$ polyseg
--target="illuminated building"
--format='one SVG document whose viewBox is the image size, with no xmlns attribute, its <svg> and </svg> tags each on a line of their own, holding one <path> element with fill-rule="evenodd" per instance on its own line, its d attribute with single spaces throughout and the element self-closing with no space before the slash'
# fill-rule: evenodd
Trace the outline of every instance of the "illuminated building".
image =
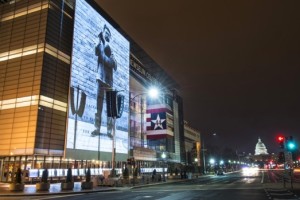
<svg viewBox="0 0 300 200">
<path fill-rule="evenodd" d="M 203 159 L 201 155 L 201 136 L 199 131 L 193 128 L 185 121 L 184 128 L 184 132 L 185 140 L 184 138 L 185 144 L 185 149 L 187 153 L 186 163 L 189 164 L 195 163 L 198 165 L 196 166 L 201 166 L 202 160 L 200 159 Z"/>
<path fill-rule="evenodd" d="M 258 138 L 258 141 L 255 148 L 255 155 L 268 155 L 267 149 L 263 142 L 262 142 L 260 138 Z"/>
<path fill-rule="evenodd" d="M 49 168 L 49 177 L 64 176 L 64 169 L 69 167 L 73 168 L 73 175 L 83 175 L 85 167 L 89 166 L 93 167 L 92 175 L 96 175 L 111 167 L 113 145 L 115 144 L 116 154 L 116 165 L 120 170 L 128 157 L 132 156 L 136 158 L 138 166 L 143 167 L 152 166 L 159 161 L 161 152 L 168 152 L 168 161 L 179 163 L 185 162 L 185 155 L 183 117 L 183 103 L 178 91 L 178 85 L 116 24 L 110 18 L 99 6 L 92 1 L 76 0 L 76 10 L 74 0 L 13 0 L 9 1 L 1 1 L 0 8 L 0 115 L 0 148 L 1 174 L 0 181 L 10 181 L 11 177 L 6 175 L 19 167 L 23 170 L 30 170 L 30 177 L 38 177 L 38 169 Z M 124 97 L 122 116 L 116 120 L 115 143 L 113 143 L 111 118 L 106 116 L 106 110 L 105 91 L 116 90 Z M 165 124 L 160 127 L 159 137 L 155 137 L 155 131 L 150 133 L 148 127 L 152 126 L 146 121 L 149 114 L 158 114 L 148 110 L 159 102 L 162 109 L 169 108 L 160 113 L 165 117 Z M 156 102 L 150 101 L 142 95 L 133 101 L 133 96 L 146 91 L 151 84 L 156 84 L 165 92 Z M 104 60 L 109 57 L 109 61 Z"/>
</svg>

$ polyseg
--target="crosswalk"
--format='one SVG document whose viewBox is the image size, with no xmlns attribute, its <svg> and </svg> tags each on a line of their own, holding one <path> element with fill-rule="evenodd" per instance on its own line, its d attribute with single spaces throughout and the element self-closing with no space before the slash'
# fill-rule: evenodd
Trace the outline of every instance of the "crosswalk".
<svg viewBox="0 0 300 200">
<path fill-rule="evenodd" d="M 265 189 L 266 195 L 270 198 L 268 199 L 277 200 L 300 200 L 300 198 L 292 192 L 286 189 L 277 189 L 271 188 L 267 188 Z"/>
</svg>

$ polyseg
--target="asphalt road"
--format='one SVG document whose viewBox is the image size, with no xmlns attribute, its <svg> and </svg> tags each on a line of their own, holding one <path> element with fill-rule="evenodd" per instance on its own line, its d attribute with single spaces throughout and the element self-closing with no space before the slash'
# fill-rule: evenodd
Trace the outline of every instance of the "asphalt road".
<svg viewBox="0 0 300 200">
<path fill-rule="evenodd" d="M 300 184 L 296 182 L 293 191 L 287 184 L 287 188 L 283 188 L 282 177 L 282 171 L 267 170 L 254 174 L 246 174 L 246 176 L 241 173 L 237 173 L 227 174 L 223 176 L 201 176 L 200 178 L 178 182 L 173 182 L 157 185 L 148 185 L 145 187 L 131 189 L 127 188 L 117 187 L 117 190 L 108 192 L 81 193 L 40 196 L 25 196 L 1 197 L 1 200 L 23 199 L 32 200 L 46 200 L 50 199 L 67 200 L 79 200 L 83 199 L 88 200 L 98 199 L 121 200 L 155 200 L 159 199 L 164 200 L 216 200 L 220 199 L 225 200 L 248 200 L 287 199 L 295 199 L 299 200 L 299 192 Z M 295 174 L 295 180 L 298 180 L 299 174 Z"/>
<path fill-rule="evenodd" d="M 27 197 L 25 198 L 31 200 L 34 199 L 44 200 L 48 199 L 71 200 L 79 200 L 83 199 L 87 200 L 98 199 L 125 200 L 145 200 L 143 199 L 152 200 L 156 199 L 167 200 L 215 200 L 219 199 L 226 200 L 249 200 L 266 200 L 268 198 L 261 182 L 261 176 L 253 177 L 244 177 L 239 173 L 235 174 L 229 174 L 222 176 L 207 176 L 196 179 L 180 182 L 146 187 L 127 190 L 122 190 L 110 192 L 93 193 L 85 194 L 64 195 Z M 6 199 L 23 199 L 23 198 L 8 198 Z"/>
</svg>

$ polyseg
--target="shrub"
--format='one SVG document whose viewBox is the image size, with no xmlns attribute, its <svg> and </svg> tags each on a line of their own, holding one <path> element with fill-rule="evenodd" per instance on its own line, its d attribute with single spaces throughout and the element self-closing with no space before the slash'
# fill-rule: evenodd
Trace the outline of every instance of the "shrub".
<svg viewBox="0 0 300 200">
<path fill-rule="evenodd" d="M 133 176 L 136 177 L 138 176 L 138 168 L 136 168 L 138 167 L 134 168 L 133 172 Z"/>
<path fill-rule="evenodd" d="M 72 172 L 71 168 L 68 168 L 66 180 L 66 183 L 71 182 L 72 182 Z"/>
<path fill-rule="evenodd" d="M 123 169 L 123 174 L 122 174 L 124 178 L 128 178 L 129 176 L 129 171 L 127 167 L 125 167 L 124 171 Z"/>
<path fill-rule="evenodd" d="M 41 182 L 43 183 L 47 183 L 48 181 L 48 170 L 46 169 L 44 169 L 42 175 Z"/>
<path fill-rule="evenodd" d="M 89 166 L 86 172 L 86 182 L 90 182 L 91 180 L 91 171 Z"/>
<path fill-rule="evenodd" d="M 110 175 L 108 176 L 111 177 L 116 177 L 116 170 L 113 168 L 111 171 Z"/>
<path fill-rule="evenodd" d="M 21 184 L 22 182 L 22 173 L 20 168 L 18 168 L 16 173 L 15 176 L 15 183 L 17 183 Z"/>
</svg>

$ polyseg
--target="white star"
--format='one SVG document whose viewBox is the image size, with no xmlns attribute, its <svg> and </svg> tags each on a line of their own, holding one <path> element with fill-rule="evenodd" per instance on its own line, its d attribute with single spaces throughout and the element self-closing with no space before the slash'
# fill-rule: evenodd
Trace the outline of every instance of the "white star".
<svg viewBox="0 0 300 200">
<path fill-rule="evenodd" d="M 158 113 L 157 118 L 156 120 L 151 120 L 153 124 L 154 122 L 155 125 L 154 129 L 155 131 L 158 127 L 162 129 L 163 129 L 162 123 L 166 120 L 164 119 L 160 119 L 160 117 Z"/>
</svg>

